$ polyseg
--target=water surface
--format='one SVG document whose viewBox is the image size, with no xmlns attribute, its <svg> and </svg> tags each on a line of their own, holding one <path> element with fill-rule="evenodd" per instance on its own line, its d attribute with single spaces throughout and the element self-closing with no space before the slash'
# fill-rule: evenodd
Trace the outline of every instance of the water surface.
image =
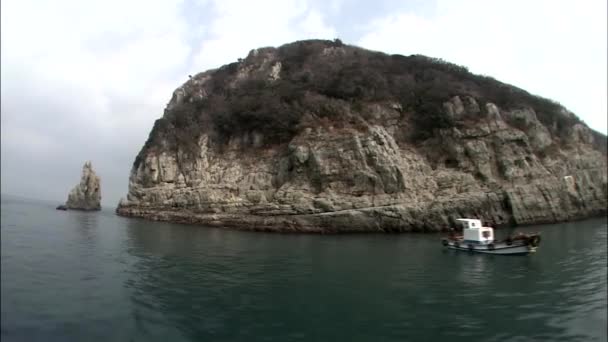
<svg viewBox="0 0 608 342">
<path fill-rule="evenodd" d="M 243 232 L 154 222 L 117 217 L 111 210 L 93 213 L 56 211 L 52 203 L 15 199 L 3 195 L 1 217 L 1 341 L 448 341 L 606 341 L 607 315 L 607 219 L 597 219 L 571 223 L 528 227 L 523 230 L 541 231 L 543 239 L 537 254 L 525 257 L 480 255 L 442 249 L 437 235 L 285 235 Z"/>
</svg>

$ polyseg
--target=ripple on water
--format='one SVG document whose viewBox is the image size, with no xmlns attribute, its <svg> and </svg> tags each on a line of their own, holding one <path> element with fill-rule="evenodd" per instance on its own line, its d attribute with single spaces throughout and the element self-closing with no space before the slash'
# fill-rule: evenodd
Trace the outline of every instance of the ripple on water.
<svg viewBox="0 0 608 342">
<path fill-rule="evenodd" d="M 32 213 L 26 218 L 9 214 L 2 208 L 2 338 L 10 331 L 15 340 L 109 340 L 234 341 L 238 340 L 403 341 L 606 341 L 606 227 L 593 221 L 577 223 L 576 231 L 590 231 L 572 240 L 574 228 L 567 225 L 542 226 L 544 240 L 539 253 L 530 257 L 498 257 L 445 252 L 434 239 L 426 235 L 314 236 L 255 234 L 213 229 L 195 229 L 191 227 L 102 216 L 51 215 L 41 218 Z M 559 245 L 567 239 L 568 251 Z M 3 229 L 8 224 L 16 225 L 16 229 Z M 66 335 L 57 334 L 58 325 Z"/>
</svg>

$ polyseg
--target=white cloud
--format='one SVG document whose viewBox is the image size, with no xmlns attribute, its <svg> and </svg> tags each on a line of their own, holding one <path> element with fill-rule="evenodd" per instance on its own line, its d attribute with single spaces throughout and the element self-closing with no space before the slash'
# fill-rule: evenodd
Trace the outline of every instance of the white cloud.
<svg viewBox="0 0 608 342">
<path fill-rule="evenodd" d="M 15 193 L 39 192 L 30 196 L 43 196 L 40 191 L 47 191 L 47 196 L 56 196 L 68 191 L 74 180 L 65 176 L 79 170 L 84 160 L 91 159 L 103 178 L 106 205 L 113 205 L 127 192 L 128 174 L 133 159 L 145 141 L 155 120 L 159 118 L 174 89 L 187 79 L 186 75 L 226 64 L 246 55 L 250 49 L 262 46 L 282 44 L 297 39 L 320 37 L 333 38 L 335 31 L 324 23 L 321 15 L 304 0 L 239 1 L 175 0 L 90 1 L 62 0 L 48 2 L 32 0 L 2 0 L 1 5 L 2 156 L 2 190 Z M 216 10 L 211 19 L 192 24 L 195 12 L 208 8 Z M 195 44 L 190 40 L 201 37 L 205 38 Z M 38 175 L 44 169 L 45 178 Z"/>
<path fill-rule="evenodd" d="M 269 0 L 248 2 L 231 0 L 216 0 L 212 2 L 216 11 L 216 17 L 209 23 L 208 28 L 209 39 L 202 42 L 191 66 L 191 73 L 218 67 L 245 57 L 251 49 L 268 46 L 276 46 L 296 40 L 315 38 L 322 39 L 333 39 L 336 35 L 335 29 L 325 24 L 321 15 L 304 1 L 296 0 Z"/>
<path fill-rule="evenodd" d="M 465 0 L 461 1 L 438 0 L 436 6 L 435 16 L 425 18 L 415 13 L 405 12 L 390 14 L 373 22 L 366 27 L 366 33 L 358 42 L 359 46 L 392 53 L 429 55 L 469 67 L 472 72 L 489 75 L 539 95 L 556 100 L 574 112 L 593 128 L 606 133 L 607 121 L 607 55 L 606 4 L 605 0 L 573 1 L 526 1 L 520 0 L 504 1 Z"/>
<path fill-rule="evenodd" d="M 18 192 L 22 186 L 19 174 L 13 174 L 17 168 L 26 173 L 44 169 L 47 176 L 61 180 L 68 166 L 79 168 L 83 160 L 92 159 L 97 167 L 111 173 L 124 173 L 124 179 L 107 181 L 114 184 L 114 191 L 108 189 L 111 201 L 115 202 L 119 192 L 125 193 L 130 163 L 123 163 L 127 155 L 132 159 L 144 142 L 154 120 L 162 114 L 162 109 L 176 86 L 191 52 L 187 39 L 187 29 L 180 11 L 181 1 L 80 1 L 66 0 L 49 2 L 29 0 L 1 1 L 1 12 L 2 150 L 3 178 L 12 181 L 2 182 L 3 191 Z M 68 191 L 72 184 L 54 184 L 64 189 L 55 192 Z"/>
<path fill-rule="evenodd" d="M 149 112 L 142 120 L 148 120 L 157 115 L 169 96 L 172 89 L 166 85 L 166 81 L 175 81 L 175 71 L 184 66 L 190 51 L 184 37 L 185 27 L 178 12 L 179 2 L 163 1 L 133 1 L 129 2 L 115 1 L 92 2 L 68 1 L 45 2 L 29 1 L 2 1 L 2 98 L 8 102 L 4 109 L 16 99 L 14 85 L 18 83 L 25 84 L 30 93 L 34 87 L 38 96 L 30 100 L 44 102 L 48 115 L 61 116 L 67 120 L 79 121 L 85 118 L 92 123 L 86 127 L 94 130 L 111 130 L 127 115 L 134 114 L 111 111 L 113 98 L 117 96 L 145 99 L 142 103 Z M 166 96 L 152 100 L 145 95 L 156 92 L 159 87 L 165 91 Z M 3 111 L 3 118 L 22 114 L 17 111 Z"/>
</svg>

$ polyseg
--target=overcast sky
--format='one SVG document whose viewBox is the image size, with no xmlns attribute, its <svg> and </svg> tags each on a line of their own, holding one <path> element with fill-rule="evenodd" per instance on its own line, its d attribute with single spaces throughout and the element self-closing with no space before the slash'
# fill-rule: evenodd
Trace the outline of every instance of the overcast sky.
<svg viewBox="0 0 608 342">
<path fill-rule="evenodd" d="M 174 89 L 186 81 L 188 75 L 235 61 L 256 47 L 277 46 L 296 40 L 315 38 L 333 39 L 339 37 L 346 43 L 389 53 L 429 55 L 466 66 L 473 72 L 487 75 L 560 102 L 595 129 L 606 134 L 607 102 L 607 0 L 506 0 L 502 1 L 412 0 L 268 0 L 247 1 L 213 0 L 102 0 L 57 0 L 53 1 L 1 0 L 1 191 L 6 193 L 64 202 L 69 191 L 79 180 L 82 164 L 89 159 L 102 180 L 102 206 L 114 208 L 127 191 L 129 172 L 135 156 L 143 145 L 155 120 L 160 117 Z"/>
</svg>

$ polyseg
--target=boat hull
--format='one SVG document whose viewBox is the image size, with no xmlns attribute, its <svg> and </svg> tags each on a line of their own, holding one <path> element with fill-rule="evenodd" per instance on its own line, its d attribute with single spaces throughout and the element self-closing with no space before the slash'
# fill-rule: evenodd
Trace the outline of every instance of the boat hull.
<svg viewBox="0 0 608 342">
<path fill-rule="evenodd" d="M 494 245 L 493 248 L 489 245 L 475 244 L 468 245 L 468 244 L 461 243 L 457 245 L 454 242 L 450 241 L 444 246 L 451 249 L 469 252 L 474 253 L 493 254 L 502 255 L 524 255 L 536 252 L 536 247 L 524 244 L 516 244 L 508 245 L 505 243 L 499 243 Z"/>
</svg>

